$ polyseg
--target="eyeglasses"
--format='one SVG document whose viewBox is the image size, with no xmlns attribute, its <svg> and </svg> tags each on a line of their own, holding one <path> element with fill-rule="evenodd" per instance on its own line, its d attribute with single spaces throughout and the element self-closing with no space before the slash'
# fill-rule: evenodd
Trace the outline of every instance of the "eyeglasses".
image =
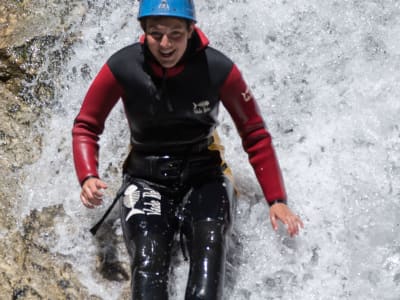
<svg viewBox="0 0 400 300">
<path fill-rule="evenodd" d="M 155 30 L 150 30 L 147 34 L 149 35 L 155 40 L 160 42 L 166 34 L 168 40 L 173 41 L 178 41 L 184 37 L 185 33 L 183 30 L 171 30 L 173 31 L 163 33 L 163 32 Z"/>
</svg>

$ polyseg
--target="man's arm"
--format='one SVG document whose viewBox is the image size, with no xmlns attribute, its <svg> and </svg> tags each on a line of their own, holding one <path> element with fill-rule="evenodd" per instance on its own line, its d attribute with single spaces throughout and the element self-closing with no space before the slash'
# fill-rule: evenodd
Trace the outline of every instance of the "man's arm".
<svg viewBox="0 0 400 300">
<path fill-rule="evenodd" d="M 99 144 L 98 146 L 99 137 L 103 131 L 105 121 L 111 110 L 122 95 L 123 91 L 109 68 L 106 63 L 96 77 L 90 87 L 86 95 L 79 113 L 75 119 L 72 131 L 73 143 L 73 152 L 75 168 L 81 186 L 87 178 L 94 177 L 99 177 L 98 172 L 98 160 Z"/>
<path fill-rule="evenodd" d="M 249 157 L 249 160 L 254 170 L 265 197 L 270 207 L 270 219 L 274 230 L 278 229 L 278 220 L 284 223 L 290 236 L 298 234 L 300 227 L 304 226 L 299 216 L 293 214 L 286 204 L 286 193 L 280 168 L 272 142 L 272 138 L 266 127 L 255 100 L 236 66 L 234 64 L 232 69 L 220 91 L 220 96 L 223 103 L 233 120 L 241 137 L 243 146 Z"/>
</svg>

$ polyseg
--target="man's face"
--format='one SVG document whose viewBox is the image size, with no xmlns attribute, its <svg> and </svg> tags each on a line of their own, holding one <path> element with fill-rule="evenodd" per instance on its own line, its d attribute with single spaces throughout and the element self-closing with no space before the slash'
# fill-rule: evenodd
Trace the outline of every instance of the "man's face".
<svg viewBox="0 0 400 300">
<path fill-rule="evenodd" d="M 150 51 L 163 68 L 169 68 L 174 67 L 182 57 L 187 47 L 188 41 L 193 32 L 193 25 L 188 26 L 187 22 L 182 19 L 170 17 L 151 17 L 146 20 L 145 30 L 146 40 Z"/>
</svg>

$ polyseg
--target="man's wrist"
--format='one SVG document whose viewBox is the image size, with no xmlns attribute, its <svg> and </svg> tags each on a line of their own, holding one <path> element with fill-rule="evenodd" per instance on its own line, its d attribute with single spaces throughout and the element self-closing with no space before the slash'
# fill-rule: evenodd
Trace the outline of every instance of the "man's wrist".
<svg viewBox="0 0 400 300">
<path fill-rule="evenodd" d="M 274 200 L 270 202 L 268 202 L 269 206 L 270 207 L 274 205 L 274 204 L 281 203 L 287 205 L 287 200 L 285 199 L 276 199 L 278 200 Z"/>
<path fill-rule="evenodd" d="M 86 177 L 82 180 L 81 185 L 82 186 L 83 186 L 85 182 L 89 179 L 94 178 L 99 179 L 99 177 L 94 175 L 90 175 Z"/>
</svg>

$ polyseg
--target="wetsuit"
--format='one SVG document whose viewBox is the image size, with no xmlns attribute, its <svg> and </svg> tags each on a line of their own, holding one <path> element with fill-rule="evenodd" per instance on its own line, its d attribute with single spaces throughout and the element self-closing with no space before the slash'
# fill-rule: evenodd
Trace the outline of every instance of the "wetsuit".
<svg viewBox="0 0 400 300">
<path fill-rule="evenodd" d="M 234 121 L 264 194 L 269 204 L 285 201 L 286 195 L 277 159 L 272 144 L 270 135 L 266 129 L 256 103 L 235 64 L 223 54 L 209 46 L 204 34 L 197 28 L 181 61 L 173 68 L 163 69 L 152 56 L 144 40 L 124 48 L 113 55 L 102 68 L 89 89 L 73 127 L 73 148 L 76 171 L 81 184 L 91 176 L 98 177 L 98 139 L 103 130 L 106 118 L 118 100 L 122 98 L 131 133 L 131 150 L 123 169 L 128 187 L 121 202 L 121 217 L 125 240 L 132 263 L 132 298 L 137 299 L 164 299 L 168 298 L 167 283 L 172 241 L 177 232 L 183 233 L 190 256 L 190 270 L 185 299 L 221 299 L 225 258 L 225 242 L 231 223 L 234 189 L 224 173 L 225 166 L 213 136 L 218 123 L 217 118 L 220 101 L 224 105 Z"/>
</svg>

